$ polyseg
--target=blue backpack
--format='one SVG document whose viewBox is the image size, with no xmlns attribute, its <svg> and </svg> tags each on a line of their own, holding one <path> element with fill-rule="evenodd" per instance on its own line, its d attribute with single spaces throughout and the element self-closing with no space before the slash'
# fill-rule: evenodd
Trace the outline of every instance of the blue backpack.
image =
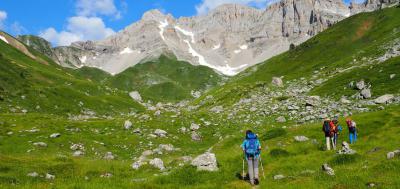
<svg viewBox="0 0 400 189">
<path fill-rule="evenodd" d="M 258 142 L 258 140 L 256 134 L 252 133 L 248 133 L 250 134 L 247 134 L 246 138 L 247 142 L 245 146 L 245 151 L 247 155 L 251 155 L 253 156 L 257 154 L 259 149 Z"/>
</svg>

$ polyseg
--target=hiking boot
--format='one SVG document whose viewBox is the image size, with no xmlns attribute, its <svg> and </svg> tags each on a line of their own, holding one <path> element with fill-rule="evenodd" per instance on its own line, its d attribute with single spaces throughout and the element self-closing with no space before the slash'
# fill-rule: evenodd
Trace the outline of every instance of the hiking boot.
<svg viewBox="0 0 400 189">
<path fill-rule="evenodd" d="M 257 185 L 259 184 L 259 180 L 257 178 L 254 180 L 254 184 Z"/>
</svg>

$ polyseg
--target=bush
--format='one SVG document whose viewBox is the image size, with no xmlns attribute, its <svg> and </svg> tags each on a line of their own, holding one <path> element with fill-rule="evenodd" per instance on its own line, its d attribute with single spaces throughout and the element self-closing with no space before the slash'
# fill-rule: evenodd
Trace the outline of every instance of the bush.
<svg viewBox="0 0 400 189">
<path fill-rule="evenodd" d="M 290 45 L 290 50 L 294 50 L 295 48 L 295 46 L 292 42 Z"/>
<path fill-rule="evenodd" d="M 342 155 L 338 155 L 333 158 L 329 163 L 335 165 L 339 165 L 355 163 L 356 161 L 360 161 L 361 157 L 359 154 L 354 154 L 352 155 L 348 154 L 344 154 Z"/>
</svg>

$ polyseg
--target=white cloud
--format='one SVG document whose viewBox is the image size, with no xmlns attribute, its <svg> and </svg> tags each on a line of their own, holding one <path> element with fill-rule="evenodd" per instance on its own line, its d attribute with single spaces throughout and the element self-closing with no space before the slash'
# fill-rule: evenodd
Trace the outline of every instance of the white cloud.
<svg viewBox="0 0 400 189">
<path fill-rule="evenodd" d="M 3 11 L 0 10 L 0 29 L 4 29 L 4 22 L 7 18 L 7 12 Z"/>
<path fill-rule="evenodd" d="M 117 8 L 114 2 L 114 0 L 78 0 L 76 4 L 77 11 L 76 9 L 76 11 L 79 16 L 99 16 L 97 15 L 113 16 L 117 19 L 118 19 L 122 18 L 121 13 Z"/>
<path fill-rule="evenodd" d="M 70 45 L 72 42 L 88 40 L 98 40 L 103 39 L 115 33 L 111 28 L 107 28 L 104 23 L 102 19 L 98 17 L 94 17 L 76 16 L 77 17 L 72 17 L 68 19 L 68 24 L 67 22 L 66 30 L 58 32 L 53 28 L 49 28 L 45 30 L 40 32 L 38 35 L 58 46 L 63 46 Z"/>
<path fill-rule="evenodd" d="M 232 3 L 237 4 L 248 5 L 259 8 L 264 8 L 268 5 L 272 3 L 278 1 L 276 0 L 202 0 L 202 2 L 200 4 L 196 5 L 196 10 L 198 15 L 203 15 L 207 13 L 209 11 L 219 6 L 224 4 L 228 4 Z"/>
<path fill-rule="evenodd" d="M 16 35 L 20 35 L 26 33 L 27 31 L 27 29 L 18 22 L 13 22 L 15 23 L 11 24 L 10 29 L 12 33 Z"/>
</svg>

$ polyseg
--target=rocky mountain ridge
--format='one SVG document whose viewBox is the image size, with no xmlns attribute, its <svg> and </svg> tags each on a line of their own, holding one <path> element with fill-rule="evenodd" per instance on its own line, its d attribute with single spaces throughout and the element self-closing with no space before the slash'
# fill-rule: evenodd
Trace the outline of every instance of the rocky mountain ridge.
<svg viewBox="0 0 400 189">
<path fill-rule="evenodd" d="M 283 0 L 270 6 L 265 11 L 245 6 L 233 4 L 228 4 L 220 6 L 203 16 L 185 17 L 175 19 L 171 14 L 165 15 L 157 10 L 152 10 L 145 13 L 140 21 L 134 23 L 115 35 L 100 41 L 75 42 L 68 47 L 58 47 L 54 49 L 53 59 L 60 64 L 68 67 L 79 68 L 83 66 L 96 67 L 112 74 L 117 74 L 138 63 L 158 57 L 162 54 L 174 55 L 180 60 L 186 61 L 194 65 L 203 65 L 211 68 L 222 74 L 232 76 L 249 67 L 272 57 L 289 49 L 290 44 L 298 45 L 339 21 L 357 13 L 372 11 L 390 6 L 400 1 L 396 0 L 369 0 L 361 4 L 352 3 L 348 7 L 340 0 Z"/>
</svg>

